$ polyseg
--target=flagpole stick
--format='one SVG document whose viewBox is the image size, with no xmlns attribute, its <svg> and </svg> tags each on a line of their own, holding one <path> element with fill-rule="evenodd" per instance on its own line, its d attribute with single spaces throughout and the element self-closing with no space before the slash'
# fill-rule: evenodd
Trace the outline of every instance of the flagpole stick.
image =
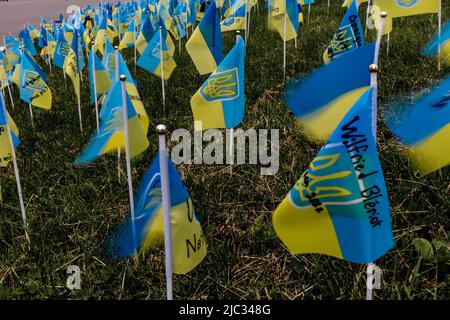
<svg viewBox="0 0 450 320">
<path fill-rule="evenodd" d="M 390 33 L 388 33 L 387 36 L 387 44 L 386 53 L 387 57 L 389 55 L 390 41 Z"/>
<path fill-rule="evenodd" d="M 31 121 L 32 126 L 34 129 L 34 118 L 33 114 L 32 107 L 31 103 L 29 103 L 29 109 Z"/>
<path fill-rule="evenodd" d="M 92 41 L 91 52 L 92 59 L 91 57 L 92 65 L 91 65 L 93 76 L 93 81 L 94 101 L 95 105 L 96 121 L 97 133 L 99 133 L 99 119 L 98 102 L 97 97 L 96 78 L 95 59 L 94 45 L 94 41 Z"/>
<path fill-rule="evenodd" d="M 283 34 L 284 32 L 283 41 L 283 70 L 284 74 L 283 77 L 283 81 L 285 80 L 286 76 L 286 25 L 287 15 L 285 11 L 284 16 L 284 29 Z"/>
<path fill-rule="evenodd" d="M 118 46 L 116 46 L 114 47 L 115 53 L 115 81 L 119 81 L 119 67 L 118 50 Z M 121 177 L 120 173 L 121 169 L 120 163 L 121 157 L 121 150 L 119 147 L 117 153 L 118 159 L 117 168 L 118 180 L 120 183 Z"/>
<path fill-rule="evenodd" d="M 245 42 L 247 42 L 248 39 L 250 34 L 250 28 L 251 12 L 251 7 L 249 11 L 248 9 L 247 18 L 247 30 Z M 250 0 L 247 0 L 247 4 L 248 2 Z M 246 9 L 247 11 L 247 8 Z"/>
<path fill-rule="evenodd" d="M 328 0 L 327 7 L 327 15 L 329 15 L 330 4 L 330 0 Z"/>
<path fill-rule="evenodd" d="M 47 58 L 49 66 L 49 70 L 51 74 L 52 72 L 52 70 L 50 56 L 50 52 L 48 37 L 48 30 L 46 33 L 47 49 Z"/>
<path fill-rule="evenodd" d="M 7 119 L 6 124 L 6 128 L 9 138 L 9 140 L 14 171 L 18 192 L 20 206 L 22 217 L 25 233 L 25 237 L 29 245 L 31 243 L 29 235 L 29 231 L 27 219 L 25 209 L 21 184 L 19 171 L 17 163 L 16 155 L 10 127 Z M 1 112 L 4 112 L 6 118 L 7 113 L 6 109 L 4 105 L 4 99 L 2 94 L 0 92 L 0 97 L 4 110 Z"/>
<path fill-rule="evenodd" d="M 371 4 L 372 1 L 370 0 L 368 0 L 366 13 L 366 17 L 365 32 L 365 37 L 367 34 L 368 26 L 367 28 L 369 16 Z"/>
<path fill-rule="evenodd" d="M 134 44 L 134 72 L 136 78 L 137 68 L 137 54 L 136 41 L 136 37 L 137 21 L 135 17 L 134 20 L 134 28 L 133 32 Z"/>
<path fill-rule="evenodd" d="M 120 75 L 121 87 L 122 98 L 123 120 L 124 125 L 125 147 L 126 165 L 127 171 L 127 175 L 129 196 L 131 217 L 132 237 L 134 252 L 134 258 L 136 262 L 138 258 L 137 249 L 137 242 L 135 220 L 135 212 L 133 191 L 132 180 L 130 153 L 129 133 L 128 126 L 128 115 L 126 94 L 126 75 Z"/>
<path fill-rule="evenodd" d="M 310 16 L 311 8 L 311 4 L 308 4 L 308 26 L 310 22 Z"/>
<path fill-rule="evenodd" d="M 189 35 L 188 20 L 188 12 L 189 0 L 188 0 L 185 2 L 184 1 L 184 0 L 183 1 L 183 3 L 185 3 L 185 18 L 186 32 L 186 37 L 187 41 L 189 39 Z"/>
<path fill-rule="evenodd" d="M 172 242 L 172 236 L 170 196 L 170 189 L 168 165 L 168 150 L 166 146 L 166 126 L 160 123 L 156 128 L 158 134 L 159 146 L 159 159 L 161 182 L 162 203 L 164 227 L 165 260 L 166 285 L 167 295 L 167 300 L 173 300 L 173 265 Z"/>
<path fill-rule="evenodd" d="M 161 75 L 162 93 L 163 110 L 164 118 L 165 116 L 165 93 L 164 74 L 164 66 L 163 51 L 162 40 L 163 42 L 162 33 L 162 28 L 160 25 L 159 29 L 160 37 L 160 57 L 161 71 Z"/>
<path fill-rule="evenodd" d="M 438 36 L 439 40 L 438 53 L 438 71 L 441 71 L 441 43 L 442 25 L 442 0 L 439 0 L 439 4 L 438 19 Z"/>
<path fill-rule="evenodd" d="M 383 11 L 381 14 L 381 20 L 378 32 L 373 64 L 369 66 L 370 76 L 370 85 L 372 89 L 372 131 L 375 141 L 377 136 L 377 118 L 378 114 L 377 105 L 377 93 L 378 81 L 377 79 L 379 67 L 378 67 L 380 47 L 381 46 L 382 32 L 387 13 Z M 367 264 L 366 300 L 373 300 L 373 289 L 372 280 L 374 269 L 374 263 L 372 262 Z"/>
</svg>

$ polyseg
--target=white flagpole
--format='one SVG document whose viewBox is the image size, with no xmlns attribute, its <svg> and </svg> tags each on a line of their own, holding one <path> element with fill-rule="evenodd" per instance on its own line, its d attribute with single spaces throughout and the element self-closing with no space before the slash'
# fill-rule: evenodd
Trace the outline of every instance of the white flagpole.
<svg viewBox="0 0 450 320">
<path fill-rule="evenodd" d="M 441 42 L 442 24 L 442 0 L 439 0 L 439 4 L 438 19 L 438 36 L 439 40 L 438 53 L 438 71 L 442 70 L 441 69 Z"/>
<path fill-rule="evenodd" d="M 134 252 L 134 256 L 137 260 L 137 243 L 135 221 L 135 215 L 134 200 L 133 191 L 131 170 L 130 151 L 129 134 L 128 125 L 128 118 L 126 93 L 126 89 L 125 85 L 126 77 L 125 75 L 120 75 L 121 86 L 123 114 L 124 129 L 125 143 L 125 151 L 126 161 L 127 175 L 129 195 L 130 206 L 132 231 L 132 237 Z"/>
<path fill-rule="evenodd" d="M 308 26 L 310 22 L 310 16 L 311 8 L 311 4 L 308 4 Z"/>
<path fill-rule="evenodd" d="M 379 55 L 381 43 L 383 26 L 384 26 L 384 22 L 387 16 L 387 12 L 381 12 L 381 20 L 378 32 L 376 45 L 375 48 L 374 60 L 373 64 L 369 66 L 369 69 L 371 77 L 370 81 L 372 90 L 372 132 L 375 140 L 377 136 L 377 117 L 378 113 L 377 108 L 377 88 L 378 84 L 377 81 L 378 67 Z M 373 300 L 373 293 L 372 278 L 374 270 L 374 263 L 372 262 L 367 265 L 366 300 Z"/>
<path fill-rule="evenodd" d="M 246 32 L 246 36 L 245 41 L 246 43 L 249 37 L 250 31 L 250 25 L 251 11 L 251 7 L 249 11 L 247 7 L 246 8 L 246 11 L 248 11 L 247 14 L 247 19 Z M 251 0 L 246 0 L 246 6 L 249 6 L 248 5 L 248 1 L 250 1 Z"/>
<path fill-rule="evenodd" d="M 387 36 L 387 44 L 386 53 L 387 57 L 389 55 L 390 41 L 390 33 L 388 33 Z"/>
<path fill-rule="evenodd" d="M 116 46 L 114 47 L 115 53 L 115 81 L 119 81 L 119 57 L 118 46 Z M 117 152 L 118 160 L 117 167 L 118 179 L 120 183 L 120 164 L 121 154 L 121 150 L 119 147 Z"/>
<path fill-rule="evenodd" d="M 32 107 L 31 103 L 29 103 L 29 109 L 31 121 L 32 126 L 34 129 L 34 118 L 33 114 Z"/>
<path fill-rule="evenodd" d="M 183 1 L 183 3 L 185 3 L 185 20 L 186 34 L 186 40 L 189 39 L 189 35 L 188 20 L 188 10 L 189 0 L 188 0 L 185 2 L 184 1 L 184 0 Z"/>
<path fill-rule="evenodd" d="M 162 44 L 163 40 L 162 32 L 162 28 L 160 25 L 159 29 L 160 37 L 160 57 L 161 71 L 161 75 L 162 93 L 163 111 L 165 117 L 165 93 L 164 74 L 164 67 L 163 48 Z"/>
<path fill-rule="evenodd" d="M 50 32 L 46 30 L 46 36 L 47 40 L 46 38 L 47 44 L 47 58 L 49 66 L 49 70 L 51 74 L 52 72 L 52 70 L 50 56 L 50 50 L 48 38 L 48 32 Z"/>
<path fill-rule="evenodd" d="M 158 133 L 159 147 L 159 153 L 160 159 L 159 159 L 161 183 L 162 203 L 164 227 L 165 260 L 166 283 L 167 295 L 167 300 L 173 300 L 173 284 L 172 280 L 173 274 L 172 239 L 171 213 L 170 198 L 170 189 L 168 165 L 168 151 L 165 140 L 166 128 L 162 123 L 156 127 Z"/>
<path fill-rule="evenodd" d="M 29 244 L 30 240 L 28 229 L 28 224 L 25 209 L 21 184 L 19 171 L 17 163 L 15 150 L 11 132 L 11 129 L 9 125 L 8 118 L 6 124 L 6 128 L 9 138 L 9 140 L 13 165 L 15 176 L 18 192 L 19 200 L 23 223 L 25 231 L 25 237 Z M 4 101 L 3 95 L 0 91 L 0 97 L 3 108 L 2 112 L 4 112 L 6 118 L 7 113 Z"/>
<path fill-rule="evenodd" d="M 134 71 L 136 77 L 137 56 L 136 39 L 137 20 L 138 19 L 134 18 L 134 28 L 133 32 L 134 42 Z"/>
<path fill-rule="evenodd" d="M 327 16 L 329 14 L 330 4 L 330 0 L 328 0 L 327 7 Z"/>
<path fill-rule="evenodd" d="M 367 25 L 369 17 L 370 10 L 371 4 L 372 1 L 370 0 L 368 0 L 366 14 L 366 18 L 365 33 L 365 37 L 367 34 L 367 29 L 368 29 Z"/>
<path fill-rule="evenodd" d="M 92 41 L 91 51 L 92 59 L 92 67 L 91 65 L 93 76 L 93 85 L 94 97 L 95 105 L 96 119 L 97 133 L 99 133 L 99 121 L 98 102 L 97 97 L 96 78 L 95 59 L 94 45 L 94 41 Z"/>
<path fill-rule="evenodd" d="M 286 76 L 286 26 L 287 20 L 286 22 L 287 17 L 287 13 L 285 11 L 284 16 L 284 29 L 283 46 L 283 68 L 284 72 L 283 81 L 285 80 Z"/>
</svg>

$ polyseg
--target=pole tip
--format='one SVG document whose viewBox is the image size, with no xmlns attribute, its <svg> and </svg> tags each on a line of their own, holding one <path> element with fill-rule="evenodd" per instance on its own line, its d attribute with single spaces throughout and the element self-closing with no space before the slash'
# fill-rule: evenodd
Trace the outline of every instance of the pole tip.
<svg viewBox="0 0 450 320">
<path fill-rule="evenodd" d="M 107 37 L 107 33 L 105 31 L 104 36 Z"/>
<path fill-rule="evenodd" d="M 369 67 L 370 74 L 371 73 L 377 73 L 379 69 L 377 64 L 371 64 Z"/>
<path fill-rule="evenodd" d="M 240 30 L 237 30 L 236 33 L 238 35 L 242 34 L 241 33 Z"/>
<path fill-rule="evenodd" d="M 382 11 L 380 14 L 381 18 L 386 18 L 388 15 L 389 14 L 385 11 Z"/>
<path fill-rule="evenodd" d="M 156 126 L 156 130 L 158 134 L 165 134 L 166 130 L 166 126 L 164 124 L 160 124 Z"/>
<path fill-rule="evenodd" d="M 119 47 L 117 45 L 113 47 L 115 48 L 113 49 L 118 50 Z"/>
<path fill-rule="evenodd" d="M 119 76 L 121 77 L 119 77 L 121 81 L 126 81 L 126 77 L 123 73 L 122 75 Z"/>
</svg>

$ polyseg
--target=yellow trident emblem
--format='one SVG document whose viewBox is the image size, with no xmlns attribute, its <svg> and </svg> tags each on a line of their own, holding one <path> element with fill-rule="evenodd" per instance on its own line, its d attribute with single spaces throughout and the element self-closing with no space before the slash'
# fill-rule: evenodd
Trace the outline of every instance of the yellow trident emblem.
<svg viewBox="0 0 450 320">
<path fill-rule="evenodd" d="M 207 101 L 224 100 L 229 100 L 233 99 L 237 97 L 239 93 L 237 70 L 236 68 L 220 72 L 211 75 L 201 88 L 200 91 L 201 96 Z"/>
</svg>

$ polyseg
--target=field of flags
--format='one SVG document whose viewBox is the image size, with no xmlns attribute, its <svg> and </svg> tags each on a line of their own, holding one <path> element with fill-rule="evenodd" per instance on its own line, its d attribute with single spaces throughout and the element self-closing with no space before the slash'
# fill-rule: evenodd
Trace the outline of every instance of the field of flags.
<svg viewBox="0 0 450 320">
<path fill-rule="evenodd" d="M 448 77 L 450 26 L 446 21 L 450 7 L 442 0 L 267 0 L 138 0 L 134 1 L 103 2 L 57 17 L 42 18 L 39 27 L 28 23 L 16 34 L 4 36 L 0 62 L 0 298 L 49 298 L 64 297 L 164 299 L 449 299 L 450 224 L 450 81 Z M 186 127 L 195 137 L 208 129 L 222 129 L 224 133 L 247 128 L 280 130 L 280 170 L 273 176 L 259 175 L 259 165 L 174 164 L 170 158 L 172 131 Z M 82 290 L 70 290 L 65 287 L 69 264 L 82 268 Z M 381 288 L 368 288 L 375 269 L 382 272 Z"/>
</svg>

